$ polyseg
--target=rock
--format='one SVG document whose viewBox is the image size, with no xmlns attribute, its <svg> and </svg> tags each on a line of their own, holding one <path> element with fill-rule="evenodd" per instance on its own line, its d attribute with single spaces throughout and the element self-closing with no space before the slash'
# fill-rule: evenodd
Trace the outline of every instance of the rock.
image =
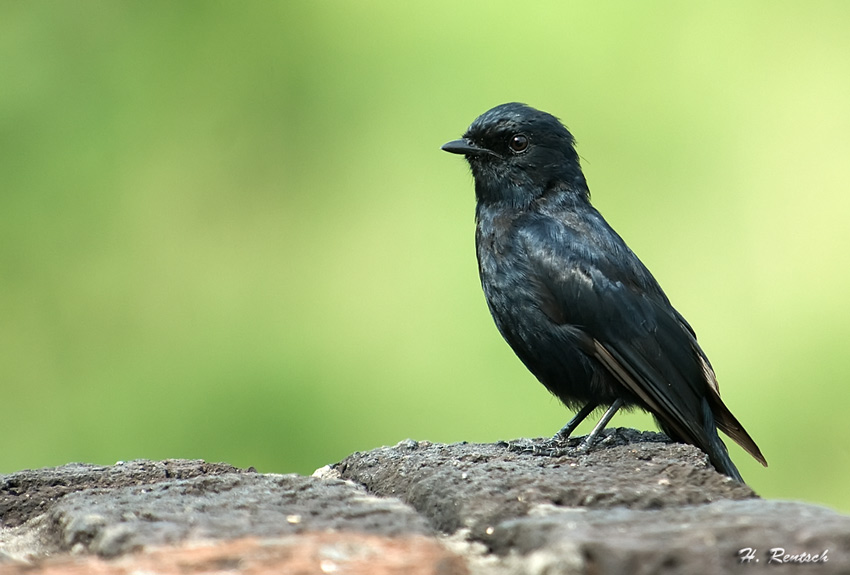
<svg viewBox="0 0 850 575">
<path fill-rule="evenodd" d="M 489 542 L 490 549 L 499 555 L 518 554 L 538 564 L 555 566 L 563 562 L 581 566 L 582 572 L 647 574 L 654 573 L 740 573 L 742 560 L 755 567 L 769 566 L 772 549 L 783 548 L 789 553 L 807 553 L 818 555 L 829 549 L 828 562 L 817 565 L 816 573 L 844 573 L 850 564 L 850 519 L 827 509 L 793 502 L 748 499 L 739 501 L 725 500 L 703 505 L 692 505 L 654 510 L 560 508 L 544 505 L 531 510 L 528 516 L 503 522 L 494 529 Z"/>
<path fill-rule="evenodd" d="M 569 453 L 553 457 L 534 455 L 551 449 L 546 440 L 523 440 L 506 444 L 435 444 L 411 441 L 352 455 L 332 467 L 339 477 L 362 483 L 373 494 L 396 497 L 413 506 L 439 530 L 448 533 L 464 529 L 468 539 L 482 543 L 490 553 L 502 558 L 500 566 L 510 572 L 550 574 L 569 573 L 739 573 L 743 562 L 753 569 L 777 566 L 778 548 L 802 563 L 794 566 L 794 573 L 850 573 L 850 518 L 824 508 L 793 502 L 760 500 L 752 490 L 714 471 L 703 452 L 692 446 L 665 442 L 662 435 L 617 429 L 607 431 L 605 440 L 587 454 Z"/>
<path fill-rule="evenodd" d="M 284 573 L 343 573 L 351 575 L 464 575 L 468 573 L 462 558 L 452 554 L 431 538 L 421 536 L 385 537 L 355 533 L 309 533 L 268 539 L 245 538 L 219 542 L 198 542 L 171 547 L 155 547 L 107 561 L 95 556 L 62 556 L 42 561 L 36 571 L 41 575 L 136 575 L 142 573 L 154 573 L 158 575 L 185 575 L 217 573 L 249 573 L 253 575 L 278 575 Z M 2 575 L 32 575 L 34 566 L 19 565 L 0 566 Z"/>
<path fill-rule="evenodd" d="M 231 465 L 222 463 L 209 463 L 199 460 L 171 460 L 157 461 L 138 460 L 117 463 L 113 466 L 100 466 L 76 463 L 68 464 L 60 467 L 35 470 L 27 470 L 0 477 L 0 527 L 14 527 L 37 515 L 44 513 L 51 503 L 61 499 L 64 495 L 84 489 L 102 488 L 106 489 L 126 486 L 145 485 L 176 479 L 185 479 L 198 476 L 252 473 L 254 470 L 241 470 Z"/>
<path fill-rule="evenodd" d="M 487 532 L 503 521 L 525 516 L 535 506 L 548 504 L 563 508 L 600 508 L 657 509 L 707 503 L 727 499 L 737 500 L 757 497 L 750 488 L 717 473 L 708 463 L 706 455 L 694 446 L 659 442 L 659 434 L 608 429 L 604 441 L 587 454 L 556 457 L 534 456 L 534 445 L 545 449 L 544 441 L 503 444 L 459 444 L 447 445 L 409 441 L 363 453 L 355 453 L 332 467 L 341 477 L 360 483 L 375 495 L 396 497 L 411 505 L 430 520 L 436 530 L 450 533 L 462 527 L 470 529 L 474 538 L 487 542 Z"/>
<path fill-rule="evenodd" d="M 80 481 L 62 481 L 80 486 L 80 491 L 69 493 L 48 504 L 43 515 L 30 520 L 27 531 L 37 531 L 39 548 L 29 554 L 40 556 L 64 552 L 96 554 L 111 557 L 153 545 L 174 544 L 188 540 L 227 539 L 249 536 L 272 537 L 311 531 L 340 530 L 389 536 L 401 534 L 428 534 L 432 532 L 426 520 L 397 499 L 376 497 L 350 482 L 292 475 L 246 473 L 236 470 L 232 472 L 167 480 L 157 475 L 151 483 L 126 485 L 104 488 L 102 481 L 96 481 L 94 489 L 83 488 Z M 31 483 L 39 494 L 56 479 L 64 479 L 78 471 L 84 476 L 90 476 L 91 469 L 72 466 L 30 472 L 38 475 Z M 128 469 L 156 467 L 149 462 L 136 461 Z M 177 462 L 185 467 L 193 462 Z"/>
<path fill-rule="evenodd" d="M 0 477 L 0 573 L 93 573 L 298 572 L 490 574 L 631 573 L 697 573 L 782 572 L 830 574 L 850 572 L 850 518 L 824 508 L 794 502 L 761 500 L 752 490 L 713 471 L 702 452 L 692 446 L 670 443 L 660 434 L 608 429 L 602 442 L 587 454 L 543 440 L 522 440 L 510 443 L 445 445 L 411 441 L 352 455 L 309 476 L 265 474 L 197 461 L 131 462 L 108 467 L 73 464 L 56 468 L 22 472 Z M 790 569 L 780 567 L 778 560 L 795 563 Z"/>
</svg>

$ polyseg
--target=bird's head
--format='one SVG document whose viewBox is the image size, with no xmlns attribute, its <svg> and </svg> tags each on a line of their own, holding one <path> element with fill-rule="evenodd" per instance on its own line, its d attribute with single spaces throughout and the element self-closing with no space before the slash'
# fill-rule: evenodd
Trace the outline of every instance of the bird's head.
<svg viewBox="0 0 850 575">
<path fill-rule="evenodd" d="M 563 190 L 587 198 L 587 186 L 581 170 L 572 135 L 554 116 L 519 103 L 507 103 L 491 109 L 480 116 L 471 124 L 462 138 L 442 145 L 444 151 L 465 155 L 474 176 L 477 200 L 481 203 L 504 203 L 518 207 L 525 206 L 553 190 Z"/>
</svg>

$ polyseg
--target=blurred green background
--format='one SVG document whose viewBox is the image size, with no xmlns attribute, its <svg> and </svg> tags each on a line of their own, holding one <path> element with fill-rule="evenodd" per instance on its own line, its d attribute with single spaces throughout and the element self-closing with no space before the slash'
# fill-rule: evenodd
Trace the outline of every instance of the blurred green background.
<svg viewBox="0 0 850 575">
<path fill-rule="evenodd" d="M 551 435 L 571 416 L 523 367 L 494 329 L 480 290 L 473 252 L 473 184 L 464 161 L 438 150 L 483 111 L 499 103 L 519 100 L 558 115 L 576 135 L 595 204 L 655 274 L 677 308 L 690 320 L 717 371 L 725 400 L 760 445 L 771 465 L 765 470 L 737 447 L 729 447 L 744 476 L 762 496 L 818 502 L 850 512 L 847 399 L 850 331 L 850 3 L 721 2 L 708 5 L 673 2 L 116 2 L 71 2 L 2 2 L 0 17 L 0 473 L 77 461 L 108 463 L 136 458 L 200 458 L 275 472 L 309 473 L 350 453 L 411 438 L 443 442 L 478 441 Z M 613 425 L 655 429 L 646 414 L 618 415 Z"/>
</svg>

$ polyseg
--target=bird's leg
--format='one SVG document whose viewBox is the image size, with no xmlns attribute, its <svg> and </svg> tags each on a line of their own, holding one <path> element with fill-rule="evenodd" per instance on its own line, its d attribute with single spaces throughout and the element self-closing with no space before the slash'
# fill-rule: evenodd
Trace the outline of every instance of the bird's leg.
<svg viewBox="0 0 850 575">
<path fill-rule="evenodd" d="M 622 399 L 617 399 L 611 405 L 588 436 L 584 439 L 578 448 L 578 452 L 585 452 L 589 450 L 595 442 L 600 432 L 604 429 L 611 419 L 622 406 L 624 402 Z"/>
<path fill-rule="evenodd" d="M 570 436 L 585 418 L 598 407 L 598 403 L 594 402 L 590 402 L 575 414 L 571 420 L 557 432 L 553 438 L 553 441 L 561 442 L 568 440 Z"/>
</svg>

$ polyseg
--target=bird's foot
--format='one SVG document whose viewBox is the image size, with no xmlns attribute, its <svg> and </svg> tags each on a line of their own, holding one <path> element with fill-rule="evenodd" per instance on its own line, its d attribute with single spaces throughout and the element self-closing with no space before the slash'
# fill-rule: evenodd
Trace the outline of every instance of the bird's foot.
<svg viewBox="0 0 850 575">
<path fill-rule="evenodd" d="M 632 431 L 620 428 L 604 429 L 594 435 L 592 433 L 584 436 L 563 438 L 560 433 L 546 439 L 522 439 L 511 441 L 499 441 L 500 445 L 507 448 L 509 452 L 538 456 L 550 457 L 575 456 L 585 455 L 591 450 L 598 447 L 613 447 L 619 445 L 625 445 L 635 440 L 630 436 L 636 433 Z M 651 435 L 646 433 L 637 435 Z"/>
<path fill-rule="evenodd" d="M 557 447 L 549 443 L 503 442 L 503 444 L 510 452 L 536 456 L 555 457 L 560 457 L 569 453 L 569 448 L 563 448 Z"/>
<path fill-rule="evenodd" d="M 576 452 L 576 447 L 579 443 L 579 438 L 568 438 L 564 440 L 556 436 L 550 439 L 532 440 L 503 441 L 499 443 L 511 452 L 538 456 L 551 457 L 555 458 L 567 455 L 574 455 Z"/>
</svg>

